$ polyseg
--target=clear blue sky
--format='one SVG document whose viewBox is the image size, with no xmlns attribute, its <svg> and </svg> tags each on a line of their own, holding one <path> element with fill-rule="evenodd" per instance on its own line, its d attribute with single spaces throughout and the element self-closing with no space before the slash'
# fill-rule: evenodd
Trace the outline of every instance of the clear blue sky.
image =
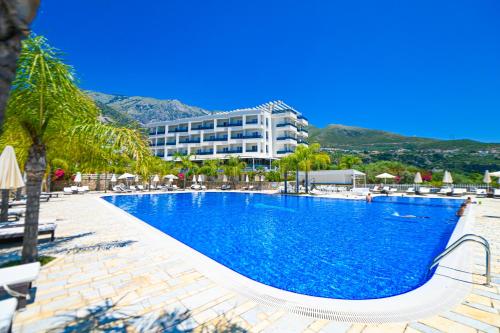
<svg viewBox="0 0 500 333">
<path fill-rule="evenodd" d="M 304 113 L 314 125 L 322 127 L 330 123 L 336 123 L 388 130 L 410 135 L 444 138 L 469 138 L 500 143 L 500 4 L 497 0 L 465 1 L 461 0 L 379 1 L 366 0 L 352 1 L 260 1 L 177 0 L 173 1 L 88 0 L 82 1 L 42 0 L 42 8 L 32 30 L 48 37 L 51 44 L 63 50 L 69 63 L 75 66 L 83 88 L 109 93 L 179 99 L 185 103 L 213 110 L 226 110 L 260 104 L 270 100 L 281 99 Z"/>
</svg>

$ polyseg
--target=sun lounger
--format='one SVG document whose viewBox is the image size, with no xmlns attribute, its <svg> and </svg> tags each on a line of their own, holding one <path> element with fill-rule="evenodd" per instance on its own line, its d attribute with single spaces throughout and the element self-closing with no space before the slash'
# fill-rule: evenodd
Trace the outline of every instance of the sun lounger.
<svg viewBox="0 0 500 333">
<path fill-rule="evenodd" d="M 412 188 L 408 188 L 406 191 L 406 194 L 415 194 L 415 188 L 411 187 Z"/>
<path fill-rule="evenodd" d="M 58 198 L 60 193 L 58 192 L 42 192 L 41 196 L 48 196 L 50 198 Z"/>
<path fill-rule="evenodd" d="M 137 189 L 140 191 L 144 191 L 144 186 L 142 185 L 137 185 Z"/>
<path fill-rule="evenodd" d="M 493 196 L 495 198 L 499 198 L 500 196 L 500 189 L 494 189 Z"/>
<path fill-rule="evenodd" d="M 452 191 L 452 195 L 455 196 L 462 196 L 466 194 L 466 189 L 458 188 L 454 188 Z"/>
<path fill-rule="evenodd" d="M 418 191 L 418 194 L 423 195 L 430 194 L 430 188 L 426 187 L 420 187 Z"/>
<path fill-rule="evenodd" d="M 24 237 L 24 224 L 9 226 L 7 222 L 0 227 L 0 240 L 8 240 L 22 238 Z M 55 231 L 58 226 L 54 223 L 42 223 L 38 225 L 38 235 L 51 235 L 51 241 L 54 241 L 55 237 Z M 19 223 L 18 221 L 13 223 Z"/>
<path fill-rule="evenodd" d="M 18 303 L 17 298 L 11 298 L 4 300 L 0 301 L 0 333 L 7 333 L 11 332 L 13 319 Z"/>
<path fill-rule="evenodd" d="M 73 194 L 73 192 L 71 188 L 69 187 L 64 187 L 63 190 L 63 194 L 65 195 L 69 195 Z"/>
<path fill-rule="evenodd" d="M 485 197 L 487 196 L 487 192 L 486 189 L 476 189 L 475 192 L 476 196 L 481 197 Z"/>
<path fill-rule="evenodd" d="M 437 194 L 442 195 L 448 195 L 452 193 L 454 191 L 450 188 L 441 188 L 437 193 Z"/>
<path fill-rule="evenodd" d="M 196 190 L 201 190 L 201 185 L 197 184 L 192 184 L 191 187 L 191 189 Z"/>
<path fill-rule="evenodd" d="M 32 282 L 38 277 L 40 270 L 40 265 L 39 261 L 34 263 L 26 264 L 3 268 L 0 269 L 0 287 L 8 294 L 18 299 L 17 309 L 24 308 L 29 297 L 28 291 L 31 287 Z"/>
<path fill-rule="evenodd" d="M 380 187 L 378 186 L 374 186 L 370 191 L 374 193 L 380 193 L 381 191 Z"/>
<path fill-rule="evenodd" d="M 231 189 L 231 185 L 227 184 L 223 184 L 221 187 L 221 190 L 229 190 Z"/>
</svg>

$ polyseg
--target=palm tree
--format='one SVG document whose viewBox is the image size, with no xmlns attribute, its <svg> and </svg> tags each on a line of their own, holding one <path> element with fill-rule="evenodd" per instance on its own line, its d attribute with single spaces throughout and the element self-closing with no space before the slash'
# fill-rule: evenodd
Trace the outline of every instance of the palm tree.
<svg viewBox="0 0 500 333">
<path fill-rule="evenodd" d="M 200 173 L 208 177 L 213 178 L 217 177 L 219 169 L 220 169 L 220 160 L 216 159 L 212 159 L 214 160 L 205 160 L 199 170 Z"/>
<path fill-rule="evenodd" d="M 174 155 L 174 159 L 179 165 L 183 171 L 184 176 L 183 183 L 183 187 L 186 188 L 186 183 L 188 174 L 193 168 L 195 164 L 192 160 L 193 155 L 191 154 L 185 154 L 175 153 Z"/>
<path fill-rule="evenodd" d="M 27 156 L 25 167 L 27 178 L 26 188 L 27 196 L 27 203 L 22 254 L 22 262 L 26 263 L 36 261 L 39 211 L 39 202 L 41 191 L 41 185 L 47 166 L 47 152 L 55 151 L 62 146 L 73 147 L 78 151 L 91 150 L 100 147 L 117 151 L 139 161 L 150 154 L 147 143 L 142 134 L 134 130 L 106 125 L 99 122 L 99 110 L 91 100 L 77 87 L 72 69 L 62 61 L 57 50 L 49 46 L 45 38 L 38 36 L 25 39 L 19 59 L 17 73 L 7 107 L 4 130 L 7 138 L 17 135 L 26 145 Z"/>
<path fill-rule="evenodd" d="M 294 156 L 290 155 L 282 158 L 273 162 L 274 166 L 278 168 L 280 173 L 283 177 L 284 183 L 284 193 L 287 194 L 288 192 L 288 173 L 294 169 L 295 167 L 293 161 L 293 157 Z"/>
<path fill-rule="evenodd" d="M 357 156 L 353 155 L 344 155 L 340 158 L 339 165 L 339 169 L 351 169 L 356 165 L 360 165 L 362 162 L 361 158 Z"/>
<path fill-rule="evenodd" d="M 0 0 L 0 42 L 1 40 L 0 50 L 0 134 L 4 122 L 5 110 L 10 90 L 11 83 L 14 79 L 16 72 L 16 64 L 21 48 L 21 41 L 25 36 L 30 24 L 35 17 L 39 4 L 39 0 L 19 0 L 15 1 L 7 0 Z"/>
<path fill-rule="evenodd" d="M 315 167 L 326 167 L 330 164 L 330 160 L 327 154 L 321 152 L 320 149 L 321 148 L 319 143 L 314 143 L 308 146 L 302 145 L 297 146 L 296 151 L 292 155 L 301 170 L 302 169 L 305 173 L 305 181 L 306 193 L 310 192 L 309 191 L 309 172 Z"/>
<path fill-rule="evenodd" d="M 226 176 L 230 177 L 231 181 L 232 179 L 233 186 L 235 186 L 236 178 L 240 176 L 242 172 L 242 170 L 246 167 L 246 163 L 240 160 L 241 159 L 237 156 L 229 156 L 224 165 L 223 166 L 224 172 Z"/>
</svg>

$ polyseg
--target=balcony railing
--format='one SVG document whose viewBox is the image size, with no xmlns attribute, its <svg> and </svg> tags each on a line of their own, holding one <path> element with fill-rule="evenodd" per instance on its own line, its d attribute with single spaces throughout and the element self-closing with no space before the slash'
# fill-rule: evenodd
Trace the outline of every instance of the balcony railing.
<svg viewBox="0 0 500 333">
<path fill-rule="evenodd" d="M 176 142 L 174 141 L 172 142 L 166 142 L 166 145 L 176 145 Z"/>
<path fill-rule="evenodd" d="M 258 119 L 254 119 L 256 120 L 248 120 L 247 119 L 246 124 L 258 124 Z"/>
<path fill-rule="evenodd" d="M 308 133 L 308 132 L 307 128 L 303 127 L 297 129 L 302 132 Z"/>
<path fill-rule="evenodd" d="M 183 143 L 181 144 L 188 143 L 199 143 L 202 141 L 199 138 L 197 139 L 191 139 L 183 140 L 179 140 L 179 143 Z"/>
<path fill-rule="evenodd" d="M 297 128 L 297 127 L 294 123 L 288 122 L 284 122 L 286 123 L 281 123 L 276 125 L 276 127 L 280 127 L 291 126 Z"/>
<path fill-rule="evenodd" d="M 210 129 L 214 129 L 214 125 L 212 124 L 210 125 L 205 125 L 193 127 L 190 128 L 193 130 L 201 130 Z"/>
<path fill-rule="evenodd" d="M 208 150 L 206 151 L 198 151 L 197 150 L 196 155 L 211 155 L 215 152 L 212 150 Z"/>
<path fill-rule="evenodd" d="M 308 145 L 308 141 L 306 140 L 302 140 L 301 139 L 297 140 L 298 145 L 299 144 L 303 144 Z"/>
<path fill-rule="evenodd" d="M 278 154 L 283 154 L 292 153 L 295 151 L 292 149 L 286 149 L 282 150 L 278 150 L 277 153 Z"/>
<path fill-rule="evenodd" d="M 204 142 L 217 141 L 227 141 L 228 139 L 228 137 L 226 136 L 224 137 L 216 137 L 204 138 Z"/>
<path fill-rule="evenodd" d="M 173 130 L 169 130 L 169 133 L 187 132 L 188 132 L 188 128 L 186 127 L 184 128 L 174 128 Z"/>
<path fill-rule="evenodd" d="M 305 116 L 301 115 L 296 116 L 298 117 L 296 118 L 301 119 L 308 121 L 308 120 Z"/>
<path fill-rule="evenodd" d="M 241 121 L 237 122 L 234 122 L 221 124 L 217 124 L 217 127 L 228 127 L 243 126 L 243 122 Z"/>
<path fill-rule="evenodd" d="M 238 153 L 242 153 L 242 148 L 238 148 L 236 149 L 229 149 L 217 150 L 217 153 L 220 154 L 229 154 Z"/>
<path fill-rule="evenodd" d="M 254 148 L 250 149 L 246 149 L 246 152 L 258 152 L 258 149 L 257 148 Z"/>
<path fill-rule="evenodd" d="M 256 138 L 260 138 L 264 137 L 260 134 L 250 134 L 248 135 L 233 135 L 232 134 L 231 139 L 248 139 Z"/>
<path fill-rule="evenodd" d="M 166 144 L 163 142 L 158 142 L 156 143 L 152 142 L 148 145 L 151 146 L 163 146 Z"/>
<path fill-rule="evenodd" d="M 292 140 L 297 141 L 297 139 L 295 137 L 291 136 L 280 136 L 282 137 L 277 137 L 277 140 Z"/>
</svg>

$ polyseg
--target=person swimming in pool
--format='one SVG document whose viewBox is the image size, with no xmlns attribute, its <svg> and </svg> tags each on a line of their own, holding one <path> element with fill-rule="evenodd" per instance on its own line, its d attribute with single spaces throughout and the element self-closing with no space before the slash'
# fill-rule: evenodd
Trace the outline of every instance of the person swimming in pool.
<svg viewBox="0 0 500 333">
<path fill-rule="evenodd" d="M 402 218 L 417 218 L 426 219 L 431 217 L 425 216 L 418 216 L 409 214 L 407 215 L 401 215 L 397 212 L 396 212 L 391 215 Z"/>
<path fill-rule="evenodd" d="M 366 196 L 366 202 L 370 203 L 372 202 L 372 198 L 371 193 L 368 193 Z"/>
</svg>

